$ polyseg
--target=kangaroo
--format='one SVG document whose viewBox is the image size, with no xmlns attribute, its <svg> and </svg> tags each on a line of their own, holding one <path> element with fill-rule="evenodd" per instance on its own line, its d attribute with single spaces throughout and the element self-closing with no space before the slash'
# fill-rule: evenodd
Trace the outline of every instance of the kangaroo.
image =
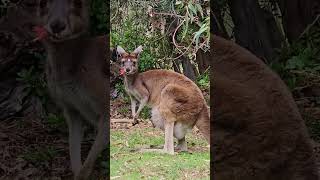
<svg viewBox="0 0 320 180">
<path fill-rule="evenodd" d="M 212 64 L 214 68 L 214 86 L 211 86 L 213 94 L 212 127 L 212 136 L 214 143 L 212 148 L 213 158 L 211 162 L 213 163 L 213 172 L 214 179 L 223 180 L 319 180 L 319 176 L 306 127 L 292 96 L 283 82 L 278 75 L 273 72 L 259 59 L 251 53 L 237 44 L 214 35 L 212 35 L 213 49 Z"/>
<path fill-rule="evenodd" d="M 107 120 L 107 96 L 109 79 L 107 75 L 108 69 L 106 53 L 108 48 L 108 38 L 105 36 L 90 38 L 86 36 L 89 23 L 89 1 L 83 0 L 65 1 L 67 0 L 41 0 L 39 8 L 40 26 L 45 33 L 41 34 L 41 40 L 46 49 L 47 55 L 46 74 L 49 91 L 53 99 L 62 110 L 66 119 L 69 130 L 69 144 L 71 164 L 72 169 L 75 179 L 87 179 L 91 173 L 95 162 L 98 156 L 106 146 L 108 141 L 108 136 L 109 124 Z M 85 122 L 97 128 L 97 135 L 93 144 L 83 164 L 81 160 L 81 144 L 83 133 L 83 126 Z"/>
<path fill-rule="evenodd" d="M 139 74 L 138 69 L 139 55 L 142 51 L 142 46 L 140 46 L 131 53 L 127 53 L 122 47 L 118 46 L 117 48 L 117 52 L 120 56 L 121 66 L 121 74 L 124 75 L 124 83 L 126 91 L 130 97 L 131 101 L 132 116 L 135 123 L 137 123 L 137 119 L 143 107 L 147 105 L 152 108 L 152 116 L 151 120 L 154 126 L 165 131 L 165 142 L 163 150 L 159 150 L 162 152 L 170 154 L 174 154 L 174 137 L 178 139 L 177 149 L 181 151 L 187 151 L 187 145 L 185 139 L 186 133 L 196 124 L 207 140 L 210 141 L 210 126 L 209 111 L 202 93 L 195 83 L 183 75 L 167 70 L 150 70 Z M 137 112 L 136 109 L 137 101 L 140 103 Z M 159 151 L 155 149 L 153 151 Z"/>
</svg>

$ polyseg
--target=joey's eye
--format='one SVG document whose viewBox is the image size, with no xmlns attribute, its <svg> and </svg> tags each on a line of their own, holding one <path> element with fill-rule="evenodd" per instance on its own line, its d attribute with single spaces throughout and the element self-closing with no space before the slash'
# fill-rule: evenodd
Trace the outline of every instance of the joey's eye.
<svg viewBox="0 0 320 180">
<path fill-rule="evenodd" d="M 123 61 L 122 61 L 121 64 L 123 67 L 125 62 Z"/>
<path fill-rule="evenodd" d="M 74 0 L 74 6 L 77 8 L 82 8 L 82 0 Z"/>
<path fill-rule="evenodd" d="M 133 63 L 134 67 L 136 64 L 136 62 L 134 60 Z"/>
</svg>

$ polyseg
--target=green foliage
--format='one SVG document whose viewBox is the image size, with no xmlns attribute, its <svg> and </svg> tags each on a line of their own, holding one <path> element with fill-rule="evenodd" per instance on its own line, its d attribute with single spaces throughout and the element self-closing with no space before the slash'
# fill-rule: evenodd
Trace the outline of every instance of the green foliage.
<svg viewBox="0 0 320 180">
<path fill-rule="evenodd" d="M 105 34 L 108 32 L 109 26 L 108 20 L 109 18 L 108 11 L 109 13 L 109 1 L 97 0 L 93 0 L 95 1 L 91 1 L 90 20 L 91 25 L 90 26 L 91 30 L 90 30 L 92 35 L 98 35 Z"/>
<path fill-rule="evenodd" d="M 136 24 L 132 18 L 136 18 L 134 17 L 128 17 L 128 19 L 124 20 L 121 29 L 123 30 L 121 31 L 115 31 L 117 30 L 112 31 L 111 36 L 111 46 L 115 46 L 114 47 L 118 45 L 124 48 L 127 52 L 131 52 L 140 45 L 144 46 L 143 47 L 143 51 L 140 56 L 139 59 L 139 67 L 140 71 L 145 71 L 149 69 L 153 69 L 155 68 L 155 64 L 157 57 L 156 55 L 152 53 L 152 47 L 156 47 L 153 45 L 151 45 L 152 41 L 152 39 L 146 36 L 144 27 Z"/>
<path fill-rule="evenodd" d="M 278 72 L 282 79 L 286 82 L 290 89 L 294 89 L 294 88 L 303 86 L 314 81 L 320 80 L 320 41 L 315 44 L 314 39 L 311 41 L 307 39 L 304 39 L 294 43 L 290 46 L 282 49 L 278 60 L 274 63 L 270 64 L 271 68 L 277 72 Z"/>
<path fill-rule="evenodd" d="M 197 77 L 197 82 L 196 80 L 197 85 L 201 88 L 200 89 L 206 90 L 204 89 L 209 89 L 210 87 L 210 79 L 209 68 L 206 72 L 201 75 Z"/>
<path fill-rule="evenodd" d="M 203 6 L 199 3 L 194 3 L 194 1 L 177 1 L 176 4 L 179 13 L 181 14 L 185 14 L 184 23 L 182 27 L 183 27 L 183 31 L 181 40 L 184 40 L 188 31 L 192 33 L 193 38 L 187 38 L 193 41 L 194 42 L 197 49 L 199 46 L 200 38 L 207 39 L 209 39 L 210 33 L 210 16 L 206 15 L 205 17 L 206 12 L 204 12 Z M 209 46 L 209 41 L 207 41 L 207 45 Z"/>
<path fill-rule="evenodd" d="M 66 127 L 66 122 L 63 116 L 61 115 L 63 114 L 57 114 L 49 113 L 46 119 L 46 123 L 52 128 L 57 129 L 65 129 Z"/>
<path fill-rule="evenodd" d="M 320 142 L 320 123 L 319 119 L 316 119 L 308 114 L 303 114 L 304 116 L 305 121 L 306 119 L 306 124 L 308 128 L 310 135 L 311 133 L 311 138 L 319 142 Z"/>
<path fill-rule="evenodd" d="M 111 46 L 119 45 L 132 52 L 138 45 L 143 45 L 144 50 L 140 58 L 139 68 L 142 71 L 155 68 L 160 68 L 164 69 L 168 68 L 172 68 L 172 60 L 178 55 L 183 54 L 193 60 L 198 49 L 208 50 L 209 45 L 210 25 L 210 18 L 208 13 L 209 3 L 200 1 L 162 1 L 156 2 L 148 1 L 119 3 L 116 1 L 112 1 L 111 6 L 112 25 L 111 38 Z M 153 15 L 149 14 L 157 13 Z M 174 38 L 171 36 L 174 34 Z"/>
<path fill-rule="evenodd" d="M 28 53 L 24 54 L 25 58 L 25 59 L 29 59 L 30 61 L 34 62 L 33 65 L 27 67 L 18 72 L 16 80 L 21 82 L 25 84 L 25 91 L 28 95 L 35 96 L 39 98 L 43 104 L 47 103 L 49 99 L 49 95 L 47 91 L 47 85 L 45 77 L 45 74 L 43 73 L 44 69 L 44 62 L 46 57 L 45 56 L 41 54 L 36 52 L 31 52 L 33 53 Z"/>
<path fill-rule="evenodd" d="M 308 48 L 304 49 L 304 48 L 298 50 L 298 54 L 292 56 L 285 61 L 280 63 L 275 63 L 271 64 L 271 67 L 276 71 L 277 71 L 287 84 L 288 85 L 290 89 L 294 89 L 295 87 L 302 86 L 301 84 L 305 84 L 304 80 L 309 77 L 305 77 L 313 74 L 320 76 L 319 72 L 320 68 L 320 64 L 318 62 L 317 64 L 316 54 L 313 53 L 317 51 Z"/>
<path fill-rule="evenodd" d="M 0 0 L 0 18 L 6 14 L 7 13 L 7 9 L 10 2 L 9 0 Z"/>
<path fill-rule="evenodd" d="M 124 86 L 122 82 L 120 83 L 121 82 L 117 83 L 116 83 L 115 87 L 118 93 L 121 95 L 125 94 L 125 90 Z"/>
<path fill-rule="evenodd" d="M 130 112 L 130 111 L 129 107 L 121 107 L 119 110 L 120 113 L 123 114 L 129 114 Z"/>
<path fill-rule="evenodd" d="M 124 103 L 126 104 L 130 104 L 131 102 L 130 98 L 126 93 L 123 97 Z"/>
<path fill-rule="evenodd" d="M 150 119 L 151 117 L 151 108 L 146 106 L 142 109 L 142 110 L 139 116 L 141 117 L 139 118 L 146 119 Z"/>
</svg>

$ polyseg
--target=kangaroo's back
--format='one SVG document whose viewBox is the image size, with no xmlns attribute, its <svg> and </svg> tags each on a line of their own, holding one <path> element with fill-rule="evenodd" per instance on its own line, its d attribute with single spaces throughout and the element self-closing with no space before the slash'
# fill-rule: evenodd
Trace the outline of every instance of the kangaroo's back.
<svg viewBox="0 0 320 180">
<path fill-rule="evenodd" d="M 146 87 L 151 93 L 149 99 L 150 103 L 155 103 L 155 104 L 159 103 L 159 101 L 161 97 L 161 93 L 165 87 L 169 84 L 173 84 L 176 86 L 180 87 L 180 89 L 173 90 L 171 94 L 172 94 L 172 97 L 178 98 L 182 98 L 189 99 L 187 98 L 190 96 L 195 96 L 193 99 L 204 102 L 204 99 L 202 93 L 195 83 L 191 80 L 185 76 L 183 75 L 170 70 L 149 70 L 138 75 L 139 80 L 141 80 Z M 187 95 L 188 97 L 183 97 Z"/>
</svg>

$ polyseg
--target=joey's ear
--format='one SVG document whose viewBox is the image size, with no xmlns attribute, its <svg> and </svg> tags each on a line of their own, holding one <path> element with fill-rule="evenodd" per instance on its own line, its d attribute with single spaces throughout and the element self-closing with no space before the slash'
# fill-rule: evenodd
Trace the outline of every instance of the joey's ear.
<svg viewBox="0 0 320 180">
<path fill-rule="evenodd" d="M 133 52 L 135 54 L 139 55 L 142 51 L 142 46 L 140 44 L 140 46 L 136 48 Z"/>
<path fill-rule="evenodd" d="M 117 52 L 120 56 L 121 55 L 125 53 L 127 52 L 122 48 L 123 47 L 117 46 Z"/>
</svg>

